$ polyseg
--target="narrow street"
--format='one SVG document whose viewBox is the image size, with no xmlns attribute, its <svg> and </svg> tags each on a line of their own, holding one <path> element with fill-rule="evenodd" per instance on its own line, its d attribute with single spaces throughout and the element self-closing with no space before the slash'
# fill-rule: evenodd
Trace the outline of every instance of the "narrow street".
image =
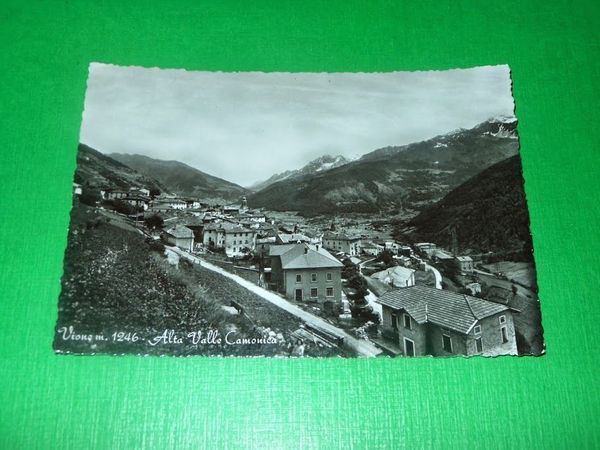
<svg viewBox="0 0 600 450">
<path fill-rule="evenodd" d="M 442 276 L 438 269 L 426 263 L 425 264 L 425 269 L 428 270 L 432 271 L 435 277 L 436 283 L 436 288 L 438 289 L 442 289 Z"/>
<path fill-rule="evenodd" d="M 176 247 L 172 247 L 171 250 L 194 263 L 199 263 L 204 268 L 213 271 L 233 280 L 238 284 L 278 307 L 299 318 L 308 324 L 344 338 L 344 344 L 349 348 L 357 352 L 359 356 L 370 357 L 381 355 L 382 351 L 369 341 L 355 338 L 345 331 L 310 313 L 290 303 L 277 294 L 260 287 L 240 277 Z"/>
</svg>

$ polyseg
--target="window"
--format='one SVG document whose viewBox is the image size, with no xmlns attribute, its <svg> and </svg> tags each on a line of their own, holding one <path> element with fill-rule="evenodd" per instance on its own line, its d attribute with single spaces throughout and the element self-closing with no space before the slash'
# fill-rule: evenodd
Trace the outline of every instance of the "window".
<svg viewBox="0 0 600 450">
<path fill-rule="evenodd" d="M 392 314 L 391 317 L 392 328 L 395 330 L 399 329 L 398 328 L 397 323 L 397 316 L 394 314 Z"/>
<path fill-rule="evenodd" d="M 318 297 L 318 289 L 316 288 L 311 288 L 310 294 L 311 296 L 311 298 L 315 298 Z"/>
<path fill-rule="evenodd" d="M 236 252 L 237 250 L 235 246 L 233 249 L 233 252 Z"/>
<path fill-rule="evenodd" d="M 235 241 L 234 239 L 233 244 L 236 245 L 237 243 L 236 239 Z"/>
<path fill-rule="evenodd" d="M 482 342 L 482 338 L 480 337 L 475 339 L 476 347 L 476 349 L 477 353 L 481 353 L 483 350 Z"/>
<path fill-rule="evenodd" d="M 299 283 L 302 281 L 302 275 L 300 274 L 296 274 L 296 282 Z"/>
<path fill-rule="evenodd" d="M 452 342 L 451 337 L 447 335 L 443 335 L 442 338 L 443 349 L 447 352 L 452 353 Z"/>
<path fill-rule="evenodd" d="M 326 296 L 329 297 L 333 297 L 334 295 L 334 291 L 332 287 L 328 287 L 326 290 Z"/>
<path fill-rule="evenodd" d="M 481 334 L 481 327 L 482 326 L 478 325 L 474 327 L 474 334 L 477 335 Z"/>
<path fill-rule="evenodd" d="M 311 276 L 311 282 L 316 282 L 317 280 L 317 275 L 316 273 L 312 273 Z"/>
<path fill-rule="evenodd" d="M 503 315 L 499 317 L 499 323 L 502 324 L 506 323 L 506 317 Z"/>
<path fill-rule="evenodd" d="M 507 343 L 508 341 L 507 331 L 506 327 L 502 327 L 501 330 L 501 335 L 502 343 Z"/>
<path fill-rule="evenodd" d="M 327 281 L 332 281 L 332 273 L 327 273 L 326 276 Z"/>
<path fill-rule="evenodd" d="M 411 319 L 409 315 L 408 314 L 404 314 L 403 316 L 404 322 L 404 327 L 409 330 L 413 329 L 412 328 L 411 323 Z"/>
<path fill-rule="evenodd" d="M 248 240 L 245 240 L 245 244 L 248 244 Z"/>
</svg>

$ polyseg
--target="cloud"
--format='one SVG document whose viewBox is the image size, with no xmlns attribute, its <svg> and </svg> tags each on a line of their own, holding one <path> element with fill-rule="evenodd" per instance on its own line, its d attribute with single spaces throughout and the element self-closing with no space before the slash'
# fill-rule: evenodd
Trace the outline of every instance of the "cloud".
<svg viewBox="0 0 600 450">
<path fill-rule="evenodd" d="M 282 171 L 300 167 L 325 153 L 355 156 L 389 145 L 401 145 L 425 139 L 459 128 L 469 128 L 495 115 L 512 115 L 514 109 L 509 69 L 507 65 L 443 71 L 375 73 L 257 73 L 194 72 L 182 70 L 117 66 L 93 63 L 90 68 L 80 140 L 104 153 L 137 153 L 160 159 L 178 160 L 208 173 L 246 186 Z"/>
</svg>

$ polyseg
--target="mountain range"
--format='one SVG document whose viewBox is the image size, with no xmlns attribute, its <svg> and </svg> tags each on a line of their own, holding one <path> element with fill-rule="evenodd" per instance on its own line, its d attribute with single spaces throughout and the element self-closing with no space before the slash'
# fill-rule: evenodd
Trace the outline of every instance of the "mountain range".
<svg viewBox="0 0 600 450">
<path fill-rule="evenodd" d="M 154 159 L 143 155 L 131 154 L 111 153 L 109 157 L 147 176 L 155 178 L 165 187 L 168 192 L 186 196 L 196 197 L 208 201 L 215 200 L 238 201 L 240 197 L 247 194 L 248 190 L 236 184 L 208 174 L 178 161 L 169 161 Z"/>
<path fill-rule="evenodd" d="M 335 156 L 325 155 L 313 160 L 301 168 L 296 170 L 289 170 L 275 174 L 266 180 L 255 183 L 249 189 L 256 192 L 261 190 L 279 181 L 288 180 L 302 176 L 315 174 L 323 172 L 346 164 L 351 161 L 341 155 Z"/>
<path fill-rule="evenodd" d="M 364 155 L 360 159 L 350 160 L 341 156 L 326 155 L 312 161 L 301 169 L 285 171 L 253 186 L 254 192 L 236 184 L 208 174 L 180 162 L 159 160 L 140 155 L 116 153 L 105 155 L 83 144 L 80 145 L 76 179 L 85 179 L 99 186 L 133 187 L 146 186 L 171 193 L 201 198 L 207 201 L 236 201 L 247 195 L 250 206 L 283 211 L 297 211 L 305 215 L 330 214 L 349 212 L 379 213 L 403 209 L 412 214 L 425 210 L 458 186 L 498 162 L 518 154 L 517 124 L 515 118 L 497 117 L 482 123 L 471 129 L 461 129 L 423 141 L 406 145 L 381 148 Z"/>
<path fill-rule="evenodd" d="M 420 241 L 433 242 L 446 248 L 452 248 L 452 230 L 455 230 L 459 251 L 468 253 L 486 251 L 512 253 L 516 260 L 532 261 L 532 241 L 529 225 L 529 217 L 526 201 L 520 156 L 516 155 L 493 165 L 449 192 L 441 201 L 426 209 L 406 223 L 397 225 L 395 233 L 398 238 L 408 237 L 414 242 Z"/>
<path fill-rule="evenodd" d="M 80 184 L 88 185 L 98 187 L 110 187 L 123 189 L 127 189 L 133 187 L 145 187 L 149 189 L 157 189 L 164 192 L 165 187 L 158 181 L 152 177 L 145 175 L 118 161 L 84 144 L 79 144 L 77 156 L 77 163 L 74 181 Z"/>
<path fill-rule="evenodd" d="M 277 181 L 250 195 L 248 199 L 250 206 L 279 210 L 294 210 L 306 215 L 348 212 L 383 212 L 406 207 L 417 210 L 422 210 L 439 200 L 454 188 L 493 164 L 517 154 L 519 147 L 516 128 L 517 122 L 515 118 L 497 116 L 470 129 L 461 129 L 423 141 L 402 146 L 381 148 L 365 155 L 359 159 L 328 170 L 297 176 Z"/>
</svg>

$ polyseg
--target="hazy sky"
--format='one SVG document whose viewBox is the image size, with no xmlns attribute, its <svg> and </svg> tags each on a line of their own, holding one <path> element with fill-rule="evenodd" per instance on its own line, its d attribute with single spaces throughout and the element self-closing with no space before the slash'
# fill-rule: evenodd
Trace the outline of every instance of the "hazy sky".
<svg viewBox="0 0 600 450">
<path fill-rule="evenodd" d="M 422 140 L 460 128 L 469 128 L 495 115 L 512 115 L 514 110 L 509 69 L 507 65 L 443 71 L 375 73 L 226 73 L 118 66 L 92 63 L 90 68 L 80 141 L 104 153 L 114 152 L 140 154 L 159 159 L 178 160 L 205 172 L 245 186 L 285 170 L 300 168 L 308 162 L 325 154 L 354 157 L 388 145 L 400 145 Z"/>
</svg>

